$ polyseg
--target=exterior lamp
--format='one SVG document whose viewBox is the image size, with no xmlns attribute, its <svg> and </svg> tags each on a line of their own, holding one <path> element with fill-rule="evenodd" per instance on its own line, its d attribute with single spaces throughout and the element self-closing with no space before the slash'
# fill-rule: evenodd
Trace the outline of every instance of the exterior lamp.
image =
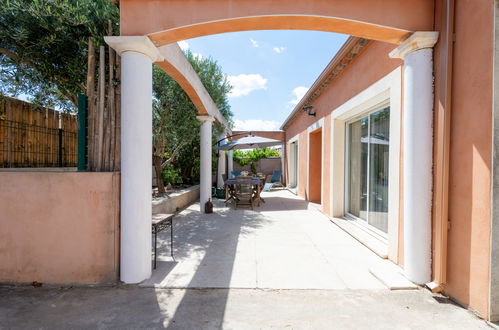
<svg viewBox="0 0 499 330">
<path fill-rule="evenodd" d="M 306 111 L 309 116 L 314 116 L 314 117 L 316 116 L 316 112 L 312 112 L 313 110 L 313 106 L 309 105 L 303 107 L 303 111 Z"/>
</svg>

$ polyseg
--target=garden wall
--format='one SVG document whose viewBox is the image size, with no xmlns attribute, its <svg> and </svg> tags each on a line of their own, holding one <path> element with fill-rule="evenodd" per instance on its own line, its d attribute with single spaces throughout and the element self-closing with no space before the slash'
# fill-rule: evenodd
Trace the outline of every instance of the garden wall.
<svg viewBox="0 0 499 330">
<path fill-rule="evenodd" d="M 172 193 L 167 196 L 158 199 L 152 202 L 152 214 L 161 213 L 173 213 L 183 209 L 190 204 L 194 202 L 199 200 L 200 192 L 200 185 L 195 185 L 182 190 L 177 192 Z"/>
<path fill-rule="evenodd" d="M 0 282 L 17 283 L 36 282 L 59 284 L 94 284 L 111 283 L 118 281 L 119 257 L 119 190 L 120 178 L 119 173 L 106 172 L 16 172 L 0 172 Z"/>
<path fill-rule="evenodd" d="M 280 157 L 275 157 L 277 158 L 263 158 L 258 161 L 256 165 L 256 171 L 264 174 L 269 175 L 273 174 L 274 169 L 275 170 L 282 170 L 282 161 Z M 233 164 L 233 169 L 236 170 L 242 170 L 251 171 L 250 166 L 248 165 L 242 166 L 235 162 Z"/>
</svg>

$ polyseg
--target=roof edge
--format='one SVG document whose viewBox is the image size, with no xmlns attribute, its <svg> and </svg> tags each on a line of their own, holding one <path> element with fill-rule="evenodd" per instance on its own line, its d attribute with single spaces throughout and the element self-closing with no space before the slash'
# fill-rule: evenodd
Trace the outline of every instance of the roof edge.
<svg viewBox="0 0 499 330">
<path fill-rule="evenodd" d="M 325 68 L 317 78 L 307 92 L 302 98 L 299 102 L 294 108 L 285 120 L 280 127 L 280 130 L 284 130 L 288 125 L 296 116 L 301 109 L 305 106 L 311 103 L 315 99 L 314 95 L 324 84 L 333 73 L 334 70 L 341 62 L 351 51 L 358 43 L 363 43 L 362 49 L 371 41 L 369 40 L 358 37 L 350 36 L 344 43 Z"/>
</svg>

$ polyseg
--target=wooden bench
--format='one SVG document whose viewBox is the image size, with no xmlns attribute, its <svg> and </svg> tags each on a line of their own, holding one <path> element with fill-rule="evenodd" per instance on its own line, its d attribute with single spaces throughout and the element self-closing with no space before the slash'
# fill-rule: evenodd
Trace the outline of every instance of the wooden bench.
<svg viewBox="0 0 499 330">
<path fill-rule="evenodd" d="M 152 214 L 152 232 L 154 235 L 154 269 L 156 269 L 157 245 L 157 234 L 170 226 L 170 235 L 171 241 L 170 243 L 171 255 L 173 259 L 173 220 L 174 214 Z"/>
</svg>

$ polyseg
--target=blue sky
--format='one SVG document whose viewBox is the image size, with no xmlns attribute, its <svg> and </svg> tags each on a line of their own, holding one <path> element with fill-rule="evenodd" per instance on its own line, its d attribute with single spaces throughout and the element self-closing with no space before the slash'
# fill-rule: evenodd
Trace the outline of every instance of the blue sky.
<svg viewBox="0 0 499 330">
<path fill-rule="evenodd" d="M 210 56 L 220 64 L 234 88 L 229 98 L 235 121 L 235 129 L 256 130 L 276 130 L 292 110 L 296 104 L 345 41 L 348 36 L 334 33 L 303 31 L 251 31 L 216 35 L 187 40 L 179 43 L 182 49 L 189 48 L 192 52 L 204 57 Z"/>
</svg>

